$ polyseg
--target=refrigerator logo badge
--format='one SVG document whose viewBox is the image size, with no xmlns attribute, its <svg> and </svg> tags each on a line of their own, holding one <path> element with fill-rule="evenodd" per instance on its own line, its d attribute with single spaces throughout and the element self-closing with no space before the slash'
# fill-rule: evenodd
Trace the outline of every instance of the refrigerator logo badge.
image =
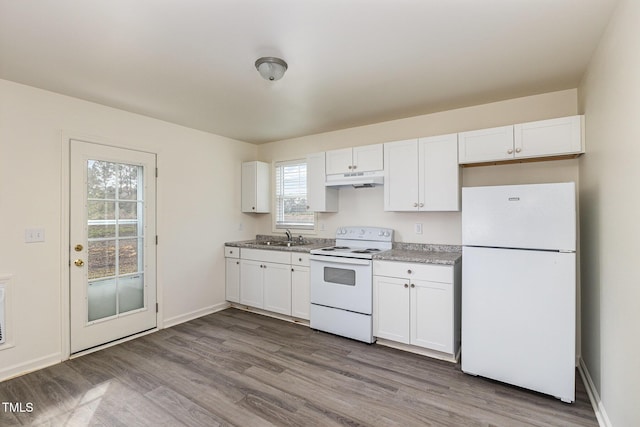
<svg viewBox="0 0 640 427">
<path fill-rule="evenodd" d="M 509 197 L 508 200 L 511 201 L 520 201 L 520 198 L 518 197 Z"/>
</svg>

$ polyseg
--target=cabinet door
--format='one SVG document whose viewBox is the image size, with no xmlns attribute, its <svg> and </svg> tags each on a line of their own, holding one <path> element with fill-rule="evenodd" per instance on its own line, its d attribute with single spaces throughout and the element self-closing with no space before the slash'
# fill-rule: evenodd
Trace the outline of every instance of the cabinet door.
<svg viewBox="0 0 640 427">
<path fill-rule="evenodd" d="M 225 280 L 226 288 L 226 300 L 232 302 L 240 303 L 240 263 L 239 259 L 235 258 L 226 258 L 226 267 L 225 272 L 226 276 Z"/>
<path fill-rule="evenodd" d="M 270 175 L 269 171 L 270 165 L 263 162 L 253 161 L 242 163 L 241 184 L 241 208 L 242 212 L 262 213 L 268 213 L 270 210 Z"/>
<path fill-rule="evenodd" d="M 291 315 L 291 266 L 285 264 L 263 263 L 264 306 L 262 307 L 266 310 L 287 315 Z"/>
<path fill-rule="evenodd" d="M 332 150 L 326 152 L 326 174 L 338 174 L 347 173 L 352 171 L 353 162 L 352 155 L 352 148 L 344 148 L 346 149 Z"/>
<path fill-rule="evenodd" d="M 240 262 L 240 303 L 250 306 L 259 308 L 263 308 L 263 270 L 262 266 L 264 263 L 259 261 L 247 260 L 242 259 Z"/>
<path fill-rule="evenodd" d="M 375 144 L 373 145 L 361 146 L 353 148 L 353 170 L 356 172 L 379 171 L 384 169 L 383 148 L 383 144 Z"/>
<path fill-rule="evenodd" d="M 458 163 L 458 138 L 457 134 L 446 135 L 428 138 L 420 138 L 418 145 L 419 173 L 419 211 L 460 211 L 460 167 Z"/>
<path fill-rule="evenodd" d="M 515 157 L 537 157 L 579 153 L 583 152 L 582 126 L 583 116 L 573 116 L 569 117 L 519 124 L 515 125 Z"/>
<path fill-rule="evenodd" d="M 307 210 L 315 212 L 338 212 L 338 189 L 325 186 L 326 173 L 325 162 L 325 152 L 307 155 L 307 201 L 308 205 Z"/>
<path fill-rule="evenodd" d="M 418 211 L 418 161 L 416 158 L 418 151 L 417 139 L 410 140 L 393 142 L 384 144 L 385 181 L 384 188 L 384 211 Z"/>
<path fill-rule="evenodd" d="M 514 158 L 514 125 L 466 132 L 458 133 L 459 155 L 459 164 L 505 160 Z"/>
<path fill-rule="evenodd" d="M 453 315 L 453 286 L 449 283 L 432 282 L 423 280 L 413 280 L 411 286 L 411 322 L 411 344 L 446 353 L 453 354 L 453 347 L 454 322 Z"/>
<path fill-rule="evenodd" d="M 410 344 L 410 317 L 409 313 L 410 301 L 410 292 L 408 287 L 408 280 L 381 276 L 374 276 L 374 305 L 373 309 L 374 335 L 379 338 L 387 339 L 407 344 Z"/>
<path fill-rule="evenodd" d="M 309 267 L 297 266 L 292 266 L 291 273 L 291 315 L 298 318 L 309 320 L 310 304 L 310 282 Z"/>
</svg>

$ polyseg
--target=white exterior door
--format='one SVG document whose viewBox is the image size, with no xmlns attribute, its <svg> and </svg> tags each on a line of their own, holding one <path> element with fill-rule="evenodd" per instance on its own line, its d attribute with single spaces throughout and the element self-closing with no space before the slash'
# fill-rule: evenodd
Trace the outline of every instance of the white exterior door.
<svg viewBox="0 0 640 427">
<path fill-rule="evenodd" d="M 156 327 L 156 267 L 155 180 L 156 158 L 154 154 L 71 140 L 70 145 L 70 302 L 71 354 Z"/>
</svg>

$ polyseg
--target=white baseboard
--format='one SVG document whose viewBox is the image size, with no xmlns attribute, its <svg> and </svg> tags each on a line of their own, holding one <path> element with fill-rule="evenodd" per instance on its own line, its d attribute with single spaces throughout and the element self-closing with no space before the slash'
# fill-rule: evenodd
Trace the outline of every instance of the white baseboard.
<svg viewBox="0 0 640 427">
<path fill-rule="evenodd" d="M 51 366 L 62 362 L 62 354 L 58 352 L 39 358 L 0 369 L 0 382 Z"/>
<path fill-rule="evenodd" d="M 224 302 L 223 303 L 217 304 L 187 313 L 172 317 L 164 320 L 163 328 L 168 328 L 191 320 L 223 310 L 229 307 L 230 303 Z"/>
<path fill-rule="evenodd" d="M 583 360 L 580 359 L 578 370 L 585 385 L 586 390 L 594 410 L 598 422 L 601 427 L 613 427 L 612 424 L 607 415 L 601 399 L 587 368 Z"/>
</svg>

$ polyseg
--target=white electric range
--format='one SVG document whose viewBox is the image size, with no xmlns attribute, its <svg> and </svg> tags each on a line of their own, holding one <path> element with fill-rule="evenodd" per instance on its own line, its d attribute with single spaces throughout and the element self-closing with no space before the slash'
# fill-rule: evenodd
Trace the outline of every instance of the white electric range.
<svg viewBox="0 0 640 427">
<path fill-rule="evenodd" d="M 370 227 L 340 227 L 336 233 L 336 246 L 311 250 L 310 262 L 310 298 L 311 302 L 310 323 L 311 328 L 370 343 L 374 343 L 372 314 L 373 302 L 373 255 L 391 249 L 393 241 L 393 229 Z"/>
</svg>

